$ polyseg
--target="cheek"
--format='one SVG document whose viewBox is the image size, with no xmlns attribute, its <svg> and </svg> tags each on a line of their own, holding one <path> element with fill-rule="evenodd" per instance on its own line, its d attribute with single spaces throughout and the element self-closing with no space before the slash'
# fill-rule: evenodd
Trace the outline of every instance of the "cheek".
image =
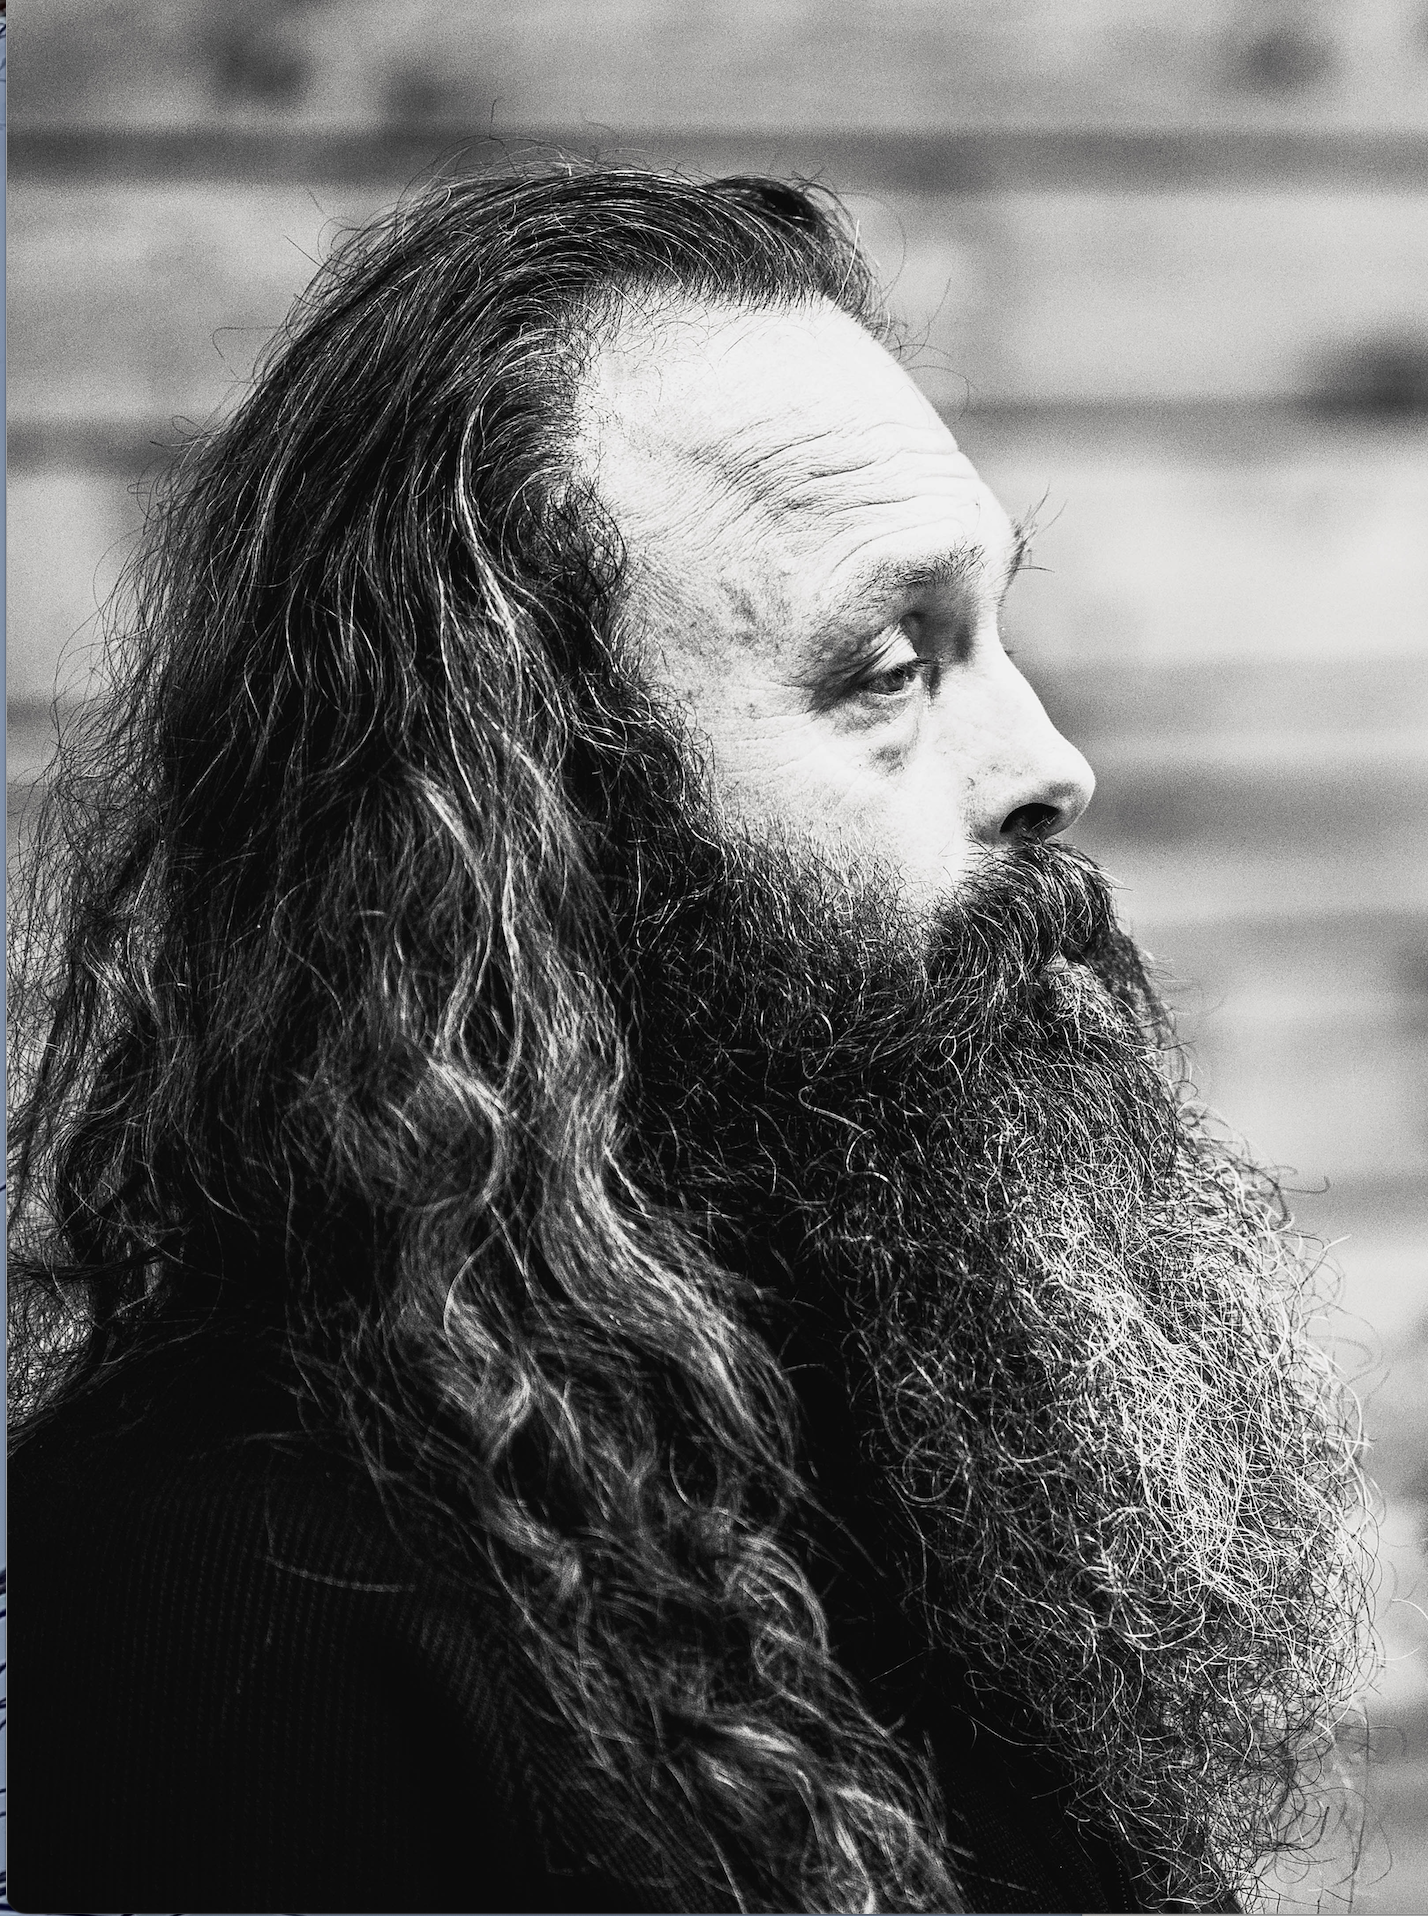
<svg viewBox="0 0 1428 1916">
<path fill-rule="evenodd" d="M 979 857 L 967 822 L 964 808 L 942 796 L 938 802 L 921 802 L 911 794 L 907 803 L 896 808 L 887 821 L 887 858 L 895 866 L 909 902 L 932 910 L 951 901 Z"/>
<path fill-rule="evenodd" d="M 730 819 L 756 831 L 786 834 L 836 860 L 851 858 L 861 870 L 883 872 L 918 908 L 947 902 L 973 860 L 964 779 L 940 759 L 890 732 L 832 736 L 816 720 L 751 730 L 715 759 L 714 792 Z"/>
<path fill-rule="evenodd" d="M 973 826 L 973 786 L 962 764 L 951 754 L 924 748 L 911 753 L 892 776 L 869 783 L 868 820 L 876 818 L 884 857 L 897 871 L 910 904 L 932 908 L 950 901 L 980 856 Z"/>
</svg>

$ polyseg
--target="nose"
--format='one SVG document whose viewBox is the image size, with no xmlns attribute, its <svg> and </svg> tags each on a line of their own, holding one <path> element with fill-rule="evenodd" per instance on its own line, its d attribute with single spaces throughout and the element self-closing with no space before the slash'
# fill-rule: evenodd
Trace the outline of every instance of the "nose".
<svg viewBox="0 0 1428 1916">
<path fill-rule="evenodd" d="M 999 647 L 997 659 L 991 665 L 988 703 L 971 782 L 972 817 L 968 821 L 974 836 L 991 845 L 1028 838 L 1047 839 L 1065 831 L 1085 812 L 1094 792 L 1095 776 L 1085 756 L 1057 730 L 1031 686 Z"/>
</svg>

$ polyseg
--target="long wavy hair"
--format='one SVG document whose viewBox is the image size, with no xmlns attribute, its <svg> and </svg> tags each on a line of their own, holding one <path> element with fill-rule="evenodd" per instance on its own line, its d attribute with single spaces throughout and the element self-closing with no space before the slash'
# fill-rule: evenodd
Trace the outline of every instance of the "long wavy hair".
<svg viewBox="0 0 1428 1916">
<path fill-rule="evenodd" d="M 585 353 L 614 308 L 684 298 L 759 307 L 829 300 L 878 329 L 878 293 L 843 213 L 824 195 L 744 177 L 702 184 L 634 170 L 539 165 L 431 188 L 340 246 L 305 295 L 232 420 L 189 446 L 158 501 L 111 640 L 110 692 L 69 733 L 30 839 L 13 936 L 10 1276 L 13 1405 L 21 1434 L 181 1320 L 277 1324 L 307 1390 L 419 1521 L 424 1547 L 505 1593 L 517 1640 L 587 1755 L 578 1776 L 596 1830 L 647 1833 L 644 1873 L 658 1896 L 663 1855 L 692 1859 L 713 1903 L 779 1909 L 956 1908 L 933 1786 L 841 1674 L 795 1540 L 802 1499 L 791 1388 L 750 1315 L 751 1288 L 637 1186 L 621 1128 L 627 1062 L 603 863 L 631 788 L 682 790 L 687 759 L 618 656 L 619 539 L 571 478 L 570 412 Z"/>
</svg>

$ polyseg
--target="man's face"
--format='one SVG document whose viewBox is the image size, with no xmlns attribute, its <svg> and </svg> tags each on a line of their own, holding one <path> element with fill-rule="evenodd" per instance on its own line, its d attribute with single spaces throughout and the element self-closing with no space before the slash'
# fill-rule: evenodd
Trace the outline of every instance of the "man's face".
<svg viewBox="0 0 1428 1916">
<path fill-rule="evenodd" d="M 1238 1160 L 1169 1081 L 1165 1018 L 1098 873 L 1072 851 L 1034 841 L 1069 824 L 1090 798 L 1089 768 L 1056 732 L 998 644 L 995 614 L 1016 559 L 1017 535 L 925 402 L 885 352 L 841 313 L 784 314 L 679 314 L 614 336 L 591 368 L 580 427 L 585 467 L 627 544 L 626 612 L 643 676 L 682 709 L 709 749 L 710 788 L 631 788 L 604 849 L 629 987 L 629 1131 L 636 1180 L 670 1212 L 698 1219 L 716 1258 L 764 1287 L 778 1351 L 798 1379 L 813 1472 L 917 1619 L 937 1670 L 963 1660 L 1015 1704 L 1091 1816 L 1154 1859 L 1178 1895 L 1221 1896 L 1298 1812 L 1293 1783 L 1347 1691 L 1362 1578 L 1353 1537 L 1356 1445 L 1307 1324 L 1313 1275 L 1282 1234 L 1275 1190 Z"/>
<path fill-rule="evenodd" d="M 951 898 L 984 849 L 1064 830 L 1086 807 L 1095 781 L 1084 757 L 1057 732 L 998 640 L 998 610 L 1021 558 L 1022 539 L 925 398 L 887 352 L 843 312 L 828 305 L 786 312 L 682 309 L 617 325 L 588 370 L 579 427 L 583 461 L 627 546 L 626 599 L 642 672 L 653 691 L 674 701 L 707 749 L 715 799 L 731 822 L 881 868 L 912 906 L 925 910 Z"/>
</svg>

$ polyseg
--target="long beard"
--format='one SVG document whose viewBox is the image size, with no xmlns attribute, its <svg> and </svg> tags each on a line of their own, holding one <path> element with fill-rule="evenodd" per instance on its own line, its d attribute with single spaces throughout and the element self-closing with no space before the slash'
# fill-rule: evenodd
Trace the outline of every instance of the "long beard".
<svg viewBox="0 0 1428 1916">
<path fill-rule="evenodd" d="M 1306 1793 L 1358 1671 L 1366 1581 L 1355 1521 L 1362 1492 L 1356 1445 L 1331 1368 L 1307 1334 L 1312 1274 L 1287 1235 L 1275 1186 L 1214 1137 L 1167 1070 L 1168 1027 L 1137 952 L 1115 925 L 1104 881 L 1089 863 L 1057 847 L 1030 847 L 993 864 L 935 925 L 906 922 L 879 888 L 755 845 L 668 826 L 641 844 L 629 918 L 638 1135 L 651 1181 L 699 1222 L 722 1255 L 778 1290 L 798 1323 L 787 1351 L 831 1355 L 857 1456 L 845 1502 L 892 1576 L 902 1615 L 1008 1702 L 1027 1739 L 1053 1761 L 1078 1815 L 1137 1850 L 1154 1896 L 1211 1902 L 1249 1886 L 1266 1856 L 1297 1841 Z"/>
</svg>

